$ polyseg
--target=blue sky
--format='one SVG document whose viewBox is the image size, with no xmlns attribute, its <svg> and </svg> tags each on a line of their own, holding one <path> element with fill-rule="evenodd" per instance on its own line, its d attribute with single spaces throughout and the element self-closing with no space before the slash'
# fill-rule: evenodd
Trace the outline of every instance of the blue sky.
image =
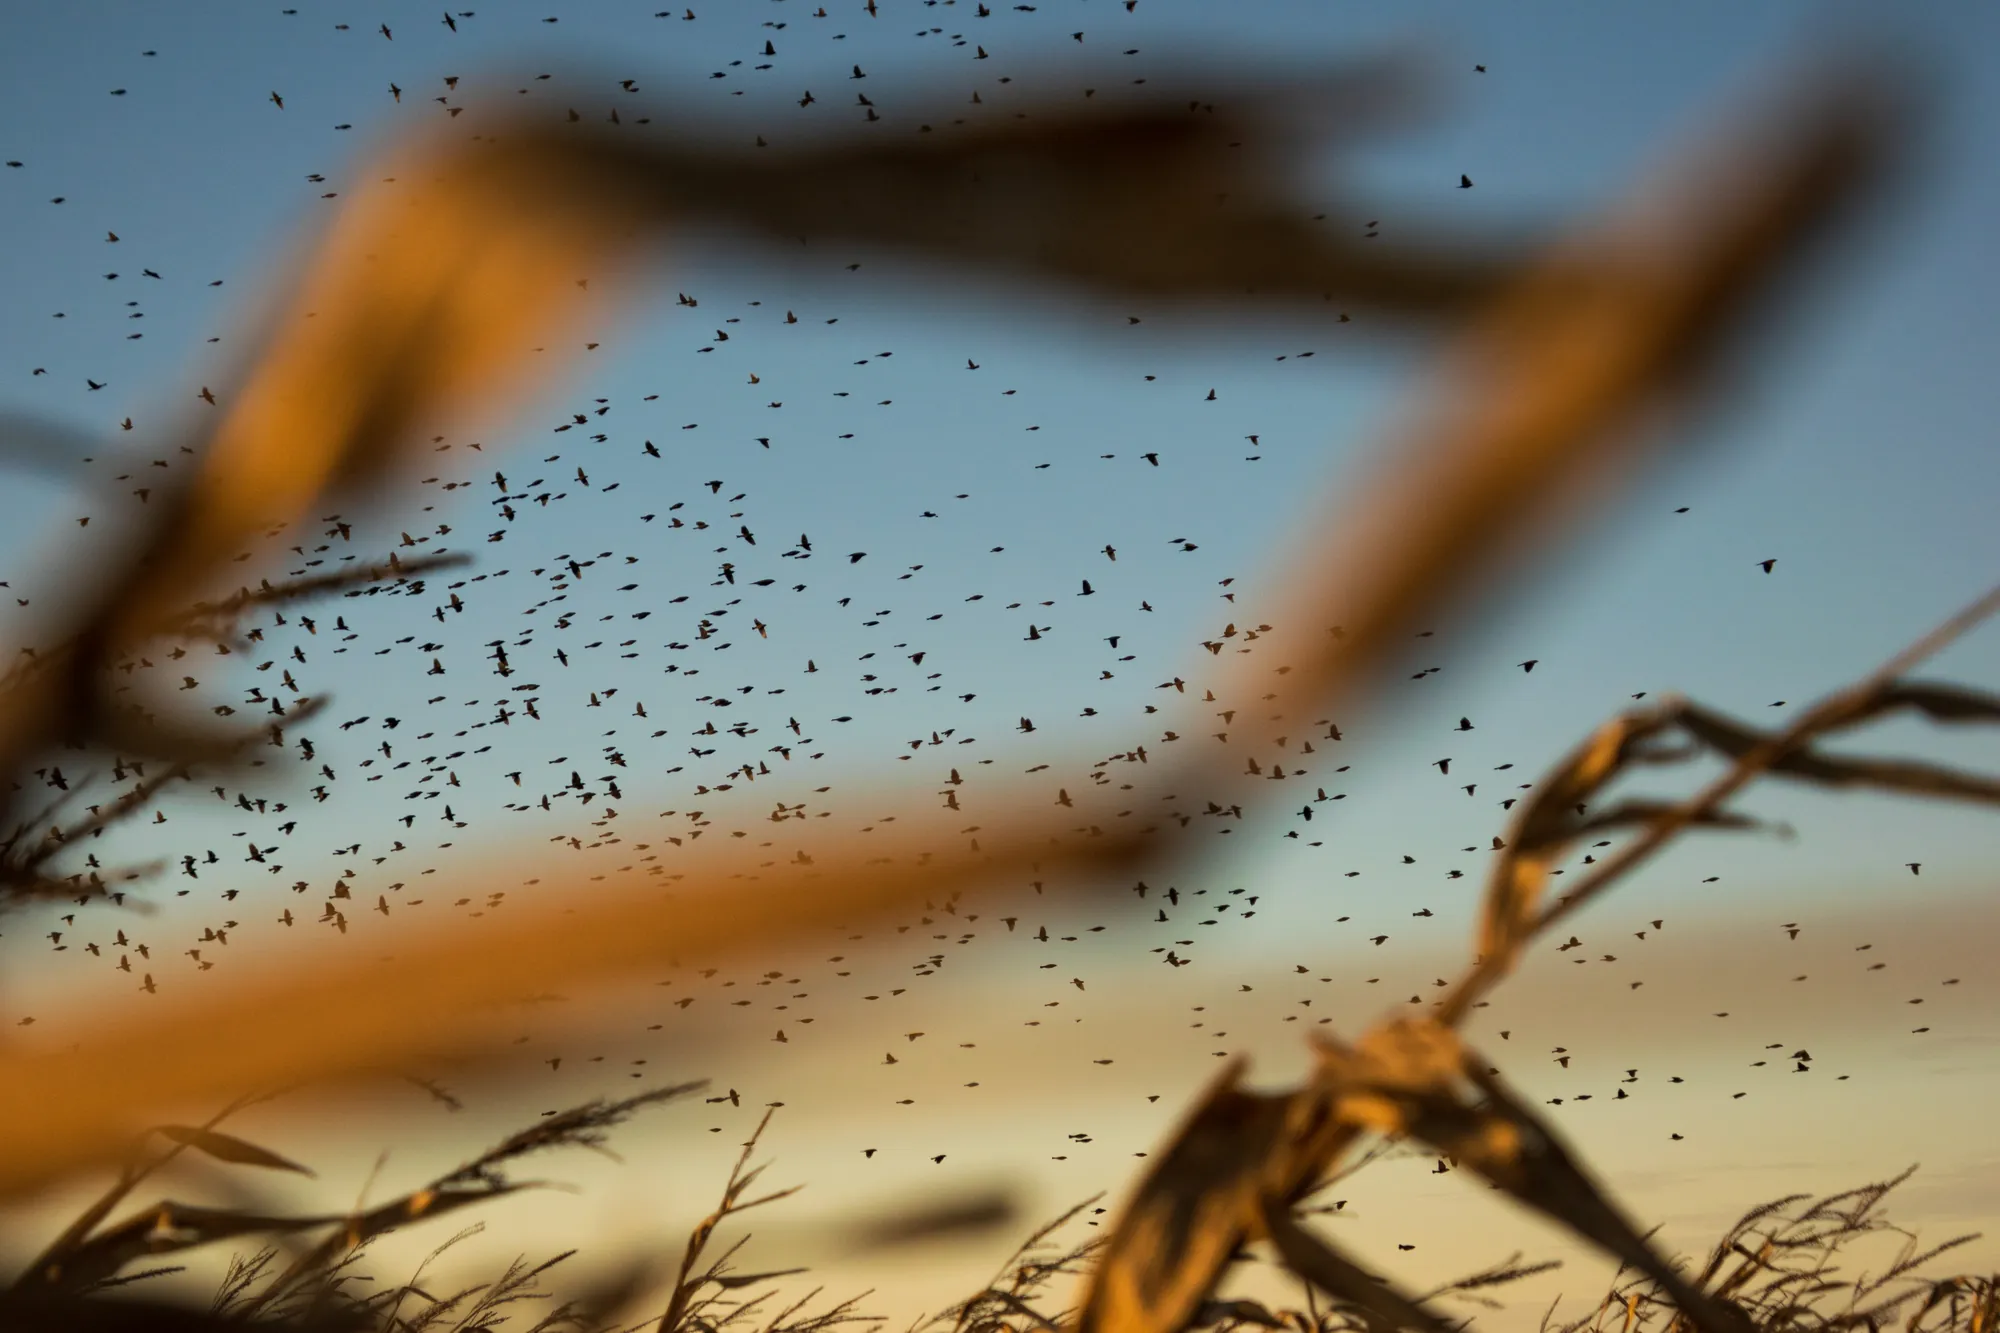
<svg viewBox="0 0 2000 1333">
<path fill-rule="evenodd" d="M 0 410 L 37 423 L 38 462 L 0 484 L 0 570 L 15 590 L 0 632 L 28 642 L 78 548 L 133 509 L 126 482 L 239 358 L 247 311 L 381 143 L 447 115 L 433 99 L 501 96 L 643 116 L 651 98 L 779 136 L 905 130 L 919 108 L 1014 96 L 1002 78 L 1059 91 L 1147 75 L 1233 83 L 1385 51 L 1420 57 L 1433 105 L 1410 125 L 1305 156 L 1300 194 L 1343 226 L 1379 217 L 1385 230 L 1540 226 L 1596 207 L 1803 50 L 1846 29 L 1915 58 L 1936 98 L 1916 168 L 1760 344 L 1737 394 L 1487 615 L 1413 646 L 1410 668 L 1444 667 L 1345 725 L 1346 805 L 1302 847 L 1275 818 L 1199 874 L 1217 896 L 1249 883 L 1266 904 L 1202 951 L 1220 967 L 1260 977 L 1310 940 L 1316 965 L 1371 966 L 1361 928 L 1435 910 L 1400 969 L 1430 973 L 1463 946 L 1482 847 L 1505 816 L 1429 767 L 1534 774 L 1634 693 L 1676 690 L 1761 722 L 1853 677 L 1988 585 L 2000 565 L 1992 362 L 2000 287 L 1987 236 L 2000 209 L 2000 83 L 1989 67 L 2000 18 L 1989 6 L 1900 7 L 1885 30 L 1860 9 L 1809 5 L 1212 5 L 1059 0 L 1032 9 L 884 1 L 872 20 L 855 3 L 743 2 L 662 20 L 644 5 L 479 5 L 450 32 L 432 10 L 402 5 L 44 5 L 0 21 L 0 161 L 0 343 Z M 1132 743 L 1159 681 L 1201 666 L 1198 642 L 1269 584 L 1329 491 L 1347 489 L 1419 383 L 1427 344 L 1407 331 L 1288 309 L 1207 313 L 1078 302 L 1021 284 L 965 283 L 870 252 L 814 252 L 781 268 L 723 238 L 685 237 L 566 381 L 478 440 L 450 436 L 335 553 L 377 554 L 404 532 L 472 552 L 461 613 L 434 620 L 435 597 L 329 603 L 359 638 L 268 627 L 273 650 L 309 649 L 310 687 L 336 694 L 314 736 L 342 776 L 318 806 L 307 771 L 257 790 L 294 804 L 300 831 L 283 836 L 203 794 L 176 805 L 172 855 L 225 852 L 198 880 L 163 878 L 152 931 L 162 989 L 229 975 L 174 956 L 240 915 L 238 951 L 304 948 L 276 912 L 314 913 L 344 868 L 360 905 L 510 837 L 534 844 L 580 831 L 574 809 L 506 811 L 624 754 L 628 845 L 654 809 L 758 818 L 775 800 L 870 819 L 881 788 L 961 767 L 1085 766 Z M 1949 912 L 1980 892 L 1996 837 L 1976 812 L 1764 787 L 1747 804 L 1798 835 L 1696 840 L 1670 854 L 1594 917 L 1788 921 L 1810 913 Z M 1 1010 L 60 1028 L 62 999 L 131 984 L 106 958 L 49 949 L 26 915 L 8 923 Z M 545 690 L 543 723 L 482 727 L 502 686 L 483 661 L 497 639 Z M 1110 986 L 1149 986 L 1153 932 L 1136 918 L 1085 955 Z M 831 1144 L 849 1110 L 800 1106 L 786 1151 L 837 1182 Z M 1982 763 L 1991 742 L 1896 724 L 1868 744 Z M 1980 685 L 2000 677 L 2000 632 L 1985 630 L 1944 655 L 1934 672 Z M 413 806 L 399 778 L 369 788 L 359 767 L 382 741 L 435 769 Z M 1027 1115 L 1015 1136 L 967 1130 L 1006 1171 L 1050 1156 Z M 492 546 L 496 470 L 533 494 L 504 542 Z M 1022 966 L 998 943 L 962 971 L 1006 996 Z M 747 757 L 778 772 L 722 798 L 692 790 Z M 1186 1100 L 1209 1066 L 1164 1060 L 1162 1107 Z M 1810 1166 L 1799 1188 L 1847 1184 L 1837 1138 Z M 758 741 L 687 739 L 708 716 L 752 721 Z M 217 703 L 263 681 L 245 668 L 203 681 Z M 1160 1128 L 1154 1111 L 1104 1120 L 1141 1146 Z M 1965 987 L 1961 1037 L 1977 1032 L 1993 993 Z M 716 583 L 722 560 L 778 582 L 763 591 Z M 1986 1159 L 1976 1136 L 1935 1131 L 1957 1163 Z M 236 854 L 244 843 L 285 846 L 280 876 Z M 907 739 L 949 730 L 951 750 L 904 759 Z M 558 590 L 547 575 L 572 557 L 602 563 Z M 961 986 L 936 1004 L 977 1015 L 984 990 Z M 703 701 L 747 685 L 754 693 L 725 716 Z M 516 637 L 573 610 L 574 631 Z M 765 749 L 800 721 L 796 759 Z M 561 1096 L 592 1092 L 587 1070 L 562 1077 Z M 865 88 L 884 118 L 866 125 L 852 89 Z M 75 931 L 108 935 L 120 922 L 85 914 Z M 1101 1018 L 1144 1047 L 1143 1021 Z M 772 1087 L 815 1082 L 771 1066 Z M 805 532 L 811 560 L 778 557 Z M 1650 1162 L 1638 1139 L 1605 1150 Z"/>
</svg>

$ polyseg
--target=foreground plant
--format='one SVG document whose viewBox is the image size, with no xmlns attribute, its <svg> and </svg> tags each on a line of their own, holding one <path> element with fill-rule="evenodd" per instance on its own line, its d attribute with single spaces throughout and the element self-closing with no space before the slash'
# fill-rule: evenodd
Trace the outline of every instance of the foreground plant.
<svg viewBox="0 0 2000 1333">
<path fill-rule="evenodd" d="M 1657 1252 L 1543 1118 L 1510 1090 L 1495 1066 L 1459 1038 L 1456 1028 L 1532 942 L 1596 899 L 1679 833 L 1696 826 L 1745 827 L 1754 821 L 1723 808 L 1728 799 L 1758 776 L 2000 805 L 2000 780 L 1923 763 L 1831 755 L 1819 740 L 1905 708 L 1942 723 L 2000 722 L 2000 696 L 1906 678 L 1906 672 L 2000 608 L 1998 587 L 1899 653 L 1865 679 L 1814 704 L 1783 732 L 1766 733 L 1682 699 L 1625 714 L 1603 725 L 1536 786 L 1497 848 L 1475 960 L 1430 1016 L 1387 1018 L 1350 1046 L 1334 1037 L 1317 1038 L 1318 1069 L 1302 1088 L 1283 1095 L 1243 1091 L 1240 1060 L 1222 1073 L 1134 1194 L 1099 1263 L 1079 1324 L 1080 1333 L 1176 1333 L 1187 1326 L 1249 1241 L 1267 1240 L 1290 1270 L 1371 1325 L 1441 1333 L 1447 1325 L 1425 1303 L 1374 1277 L 1304 1223 L 1302 1209 L 1355 1147 L 1372 1137 L 1426 1144 L 1630 1267 L 1691 1327 L 1706 1333 L 1745 1333 L 1751 1318 L 1727 1289 L 1688 1277 Z M 1634 767 L 1687 760 L 1712 751 L 1731 762 L 1724 774 L 1686 802 L 1629 799 L 1590 815 L 1590 802 Z M 1554 862 L 1580 839 L 1616 829 L 1637 829 L 1632 842 L 1605 857 L 1576 889 L 1543 906 Z"/>
<path fill-rule="evenodd" d="M 359 1265 L 367 1246 L 382 1235 L 544 1184 L 513 1179 L 508 1168 L 528 1156 L 564 1148 L 605 1149 L 609 1132 L 643 1109 L 682 1097 L 706 1085 L 691 1083 L 656 1089 L 614 1102 L 599 1099 L 549 1114 L 457 1167 L 390 1201 L 348 1213 L 270 1214 L 160 1200 L 114 1221 L 107 1220 L 139 1187 L 189 1151 L 226 1164 L 312 1176 L 310 1168 L 217 1127 L 252 1102 L 238 1102 L 201 1126 L 161 1125 L 145 1134 L 111 1184 L 29 1263 L 0 1302 L 0 1316 L 43 1319 L 49 1328 L 73 1326 L 60 1321 L 97 1317 L 103 1293 L 186 1271 L 179 1263 L 126 1272 L 130 1265 L 253 1236 L 277 1242 L 232 1263 L 211 1311 L 218 1321 L 333 1327 L 421 1328 L 436 1325 L 449 1310 L 492 1311 L 530 1299 L 538 1279 L 567 1255 L 444 1298 L 432 1297 L 412 1280 L 398 1288 L 363 1295 Z M 279 1244 L 318 1235 L 281 1266 Z M 487 1327 L 455 1320 L 444 1327 Z"/>
</svg>

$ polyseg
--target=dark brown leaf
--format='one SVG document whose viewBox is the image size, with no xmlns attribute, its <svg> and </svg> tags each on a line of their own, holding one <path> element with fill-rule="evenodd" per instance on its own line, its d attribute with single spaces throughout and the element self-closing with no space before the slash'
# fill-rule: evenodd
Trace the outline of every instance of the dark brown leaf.
<svg viewBox="0 0 2000 1333">
<path fill-rule="evenodd" d="M 1835 787 L 1870 786 L 1917 795 L 1948 797 L 1986 803 L 2000 803 L 2000 780 L 1919 762 L 1863 757 L 1832 756 L 1813 748 L 1799 748 L 1770 764 L 1771 772 Z M 1680 725 L 1705 743 L 1731 758 L 1738 758 L 1771 738 L 1768 734 L 1698 705 L 1687 704 L 1679 719 Z M 1953 720 L 1987 719 L 1968 710 Z"/>
<path fill-rule="evenodd" d="M 315 1174 L 311 1169 L 269 1150 L 232 1135 L 205 1128 L 180 1125 L 160 1125 L 154 1131 L 175 1142 L 185 1145 L 223 1162 L 296 1172 L 310 1177 Z"/>
<path fill-rule="evenodd" d="M 59 1257 L 23 1275 L 22 1283 L 73 1292 L 104 1282 L 134 1259 L 175 1253 L 220 1241 L 252 1235 L 280 1235 L 321 1227 L 340 1220 L 337 1216 L 284 1216 L 262 1215 L 162 1201 L 100 1231 Z"/>
<path fill-rule="evenodd" d="M 739 1289 L 772 1281 L 782 1277 L 794 1275 L 808 1271 L 805 1267 L 796 1267 L 786 1269 L 739 1275 L 716 1275 L 708 1277 L 707 1281 L 726 1290 Z"/>
</svg>

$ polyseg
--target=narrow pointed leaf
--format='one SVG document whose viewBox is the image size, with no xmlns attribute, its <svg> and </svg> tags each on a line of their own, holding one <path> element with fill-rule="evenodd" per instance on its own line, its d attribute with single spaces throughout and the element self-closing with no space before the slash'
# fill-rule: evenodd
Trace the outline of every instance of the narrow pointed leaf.
<svg viewBox="0 0 2000 1333">
<path fill-rule="evenodd" d="M 796 1267 L 787 1269 L 740 1275 L 713 1276 L 708 1280 L 717 1286 L 726 1290 L 738 1289 L 772 1281 L 782 1277 L 794 1275 L 808 1271 L 805 1267 Z"/>
<path fill-rule="evenodd" d="M 223 1162 L 296 1172 L 310 1177 L 316 1175 L 311 1169 L 273 1152 L 235 1136 L 204 1128 L 180 1125 L 156 1126 L 156 1132 L 169 1139 L 194 1149 Z"/>
</svg>

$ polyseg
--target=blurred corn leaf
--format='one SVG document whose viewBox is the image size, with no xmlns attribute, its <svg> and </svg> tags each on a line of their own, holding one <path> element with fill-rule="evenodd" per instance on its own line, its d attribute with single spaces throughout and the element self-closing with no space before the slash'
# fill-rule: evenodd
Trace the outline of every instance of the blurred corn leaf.
<svg viewBox="0 0 2000 1333">
<path fill-rule="evenodd" d="M 1452 1333 L 1456 1326 L 1441 1319 L 1419 1301 L 1398 1291 L 1391 1282 L 1375 1277 L 1293 1219 L 1287 1206 L 1267 1202 L 1263 1216 L 1265 1230 L 1287 1267 L 1342 1304 L 1351 1306 L 1360 1312 L 1370 1329 L 1386 1333 L 1396 1330 L 1410 1330 L 1414 1333 Z"/>
<path fill-rule="evenodd" d="M 1183 1327 L 1209 1294 L 1217 1275 L 1232 1261 L 1258 1219 L 1269 1163 L 1283 1148 L 1290 1099 L 1247 1093 L 1237 1086 L 1243 1067 L 1237 1060 L 1216 1079 L 1158 1160 L 1146 1171 L 1099 1259 L 1078 1326 L 1079 1333 L 1170 1333 Z"/>
<path fill-rule="evenodd" d="M 1945 797 L 1988 803 L 2000 802 L 2000 780 L 1920 762 L 1830 755 L 1811 749 L 1795 749 L 1771 765 L 1771 772 L 1834 787 L 1867 786 L 1908 794 Z M 1771 739 L 1771 735 L 1713 711 L 1690 703 L 1681 708 L 1676 721 L 1691 734 L 1729 758 L 1739 758 Z M 1898 706 L 1917 707 L 1942 721 L 2000 721 L 2000 699 L 1956 689 L 1940 696 L 1928 690 L 1888 700 L 1869 710 L 1869 717 Z"/>
<path fill-rule="evenodd" d="M 310 1169 L 282 1156 L 237 1137 L 206 1128 L 180 1125 L 161 1125 L 154 1131 L 173 1141 L 195 1149 L 218 1160 L 235 1164 L 250 1165 L 295 1172 L 309 1176 L 314 1174 Z"/>
<path fill-rule="evenodd" d="M 57 1260 L 42 1262 L 22 1276 L 15 1289 L 19 1291 L 42 1287 L 75 1292 L 106 1282 L 134 1259 L 171 1254 L 221 1241 L 254 1235 L 280 1235 L 322 1227 L 341 1220 L 337 1215 L 293 1217 L 266 1215 L 161 1201 L 103 1229 L 70 1249 Z"/>
</svg>

